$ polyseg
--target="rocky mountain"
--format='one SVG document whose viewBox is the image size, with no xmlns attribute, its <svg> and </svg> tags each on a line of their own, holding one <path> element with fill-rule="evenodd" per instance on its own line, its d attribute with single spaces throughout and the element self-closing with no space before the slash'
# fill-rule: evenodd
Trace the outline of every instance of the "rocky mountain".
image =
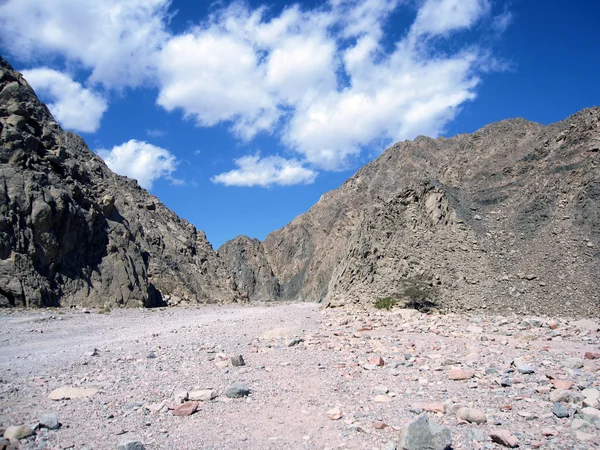
<svg viewBox="0 0 600 450">
<path fill-rule="evenodd" d="M 184 301 L 212 302 L 231 301 L 239 298 L 232 279 L 202 232 L 178 217 L 133 180 L 114 174 L 96 154 L 91 151 L 80 137 L 62 130 L 22 76 L 0 57 L 0 305 L 54 306 L 71 304 L 105 306 L 147 306 Z"/>
<path fill-rule="evenodd" d="M 279 287 L 273 298 L 319 301 L 332 306 L 371 302 L 387 297 L 416 306 L 434 306 L 447 310 L 483 309 L 493 312 L 525 312 L 597 315 L 600 309 L 600 107 L 584 110 L 559 123 L 546 126 L 520 119 L 507 120 L 489 125 L 472 134 L 436 139 L 421 137 L 394 145 L 375 160 L 361 169 L 338 189 L 327 193 L 308 211 L 283 228 L 268 235 L 263 244 L 265 254 L 244 259 L 236 248 L 246 246 L 246 240 L 241 238 L 225 244 L 219 251 L 230 271 L 244 274 L 244 280 L 260 279 L 260 285 L 268 284 L 266 260 Z M 253 300 L 254 284 L 244 282 L 238 286 Z"/>
</svg>

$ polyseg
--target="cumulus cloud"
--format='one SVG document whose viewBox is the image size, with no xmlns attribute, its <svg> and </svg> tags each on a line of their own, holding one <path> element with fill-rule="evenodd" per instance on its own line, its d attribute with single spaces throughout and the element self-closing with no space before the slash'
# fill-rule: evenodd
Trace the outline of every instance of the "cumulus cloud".
<svg viewBox="0 0 600 450">
<path fill-rule="evenodd" d="M 142 141 L 130 140 L 120 145 L 116 146 L 109 150 L 103 149 L 96 150 L 96 153 L 102 157 L 111 170 L 121 175 L 136 179 L 143 188 L 151 190 L 154 181 L 160 178 L 164 178 L 169 180 L 174 184 L 182 184 L 183 182 L 171 176 L 175 170 L 178 163 L 176 157 L 167 150 Z"/>
<path fill-rule="evenodd" d="M 107 108 L 107 103 L 101 95 L 85 88 L 68 75 L 49 68 L 38 68 L 23 71 L 24 77 L 39 95 L 48 99 L 48 107 L 56 119 L 64 128 L 75 131 L 93 133 L 99 128 L 101 119 Z"/>
<path fill-rule="evenodd" d="M 267 7 L 252 8 L 248 2 L 234 1 L 223 7 L 216 7 L 208 17 L 178 34 L 169 31 L 170 0 L 98 0 L 90 3 L 77 0 L 56 0 L 47 3 L 36 0 L 10 0 L 0 3 L 0 36 L 15 54 L 34 59 L 46 52 L 66 58 L 67 64 L 91 69 L 88 85 L 99 83 L 110 89 L 146 85 L 158 88 L 157 104 L 168 111 L 179 111 L 201 128 L 226 124 L 234 135 L 246 143 L 260 133 L 272 134 L 296 159 L 247 157 L 237 160 L 238 168 L 214 178 L 220 182 L 243 177 L 267 166 L 277 175 L 286 166 L 309 171 L 345 169 L 365 150 L 371 153 L 393 142 L 423 134 L 438 136 L 464 104 L 476 98 L 480 78 L 491 70 L 503 70 L 504 63 L 494 58 L 493 51 L 469 40 L 468 31 L 476 27 L 496 36 L 511 24 L 511 15 L 507 9 L 494 17 L 492 0 L 422 0 L 416 13 L 406 0 L 328 0 L 312 8 L 295 4 L 275 14 Z M 389 19 L 400 7 L 415 18 L 412 24 L 396 32 L 395 42 L 390 42 Z M 269 175 L 271 182 L 253 185 L 284 184 L 276 176 Z M 306 171 L 296 178 L 301 184 L 311 177 Z M 460 41 L 447 43 L 460 31 Z"/>
<path fill-rule="evenodd" d="M 57 55 L 92 70 L 90 82 L 119 87 L 140 85 L 154 77 L 157 51 L 168 36 L 166 29 L 170 0 L 95 0 L 91 1 L 73 0 L 40 1 L 36 0 L 9 0 L 0 3 L 0 36 L 5 45 L 18 60 L 33 61 L 37 58 Z"/>
<path fill-rule="evenodd" d="M 302 166 L 304 165 L 295 159 L 288 159 L 278 156 L 270 156 L 262 158 L 257 154 L 253 155 L 248 155 L 235 160 L 235 164 L 239 168 L 234 170 L 214 176 L 211 181 L 229 186 L 241 186 L 248 187 L 257 186 L 266 187 L 274 185 L 286 186 L 300 184 L 312 184 L 317 176 L 317 172 Z"/>
<path fill-rule="evenodd" d="M 411 31 L 417 34 L 445 35 L 452 31 L 463 28 L 469 28 L 485 14 L 488 12 L 491 6 L 489 0 L 427 0 L 419 10 Z"/>
<path fill-rule="evenodd" d="M 295 5 L 274 16 L 265 8 L 251 9 L 237 2 L 215 13 L 205 22 L 172 39 L 163 49 L 159 64 L 160 93 L 158 103 L 168 110 L 179 108 L 201 126 L 229 123 L 236 134 L 247 141 L 263 130 L 276 134 L 284 146 L 298 154 L 303 164 L 308 164 L 312 169 L 339 170 L 347 167 L 353 157 L 375 144 L 380 146 L 421 134 L 438 135 L 455 116 L 464 102 L 475 99 L 483 67 L 490 67 L 490 52 L 472 45 L 448 54 L 438 50 L 436 43 L 457 31 L 467 29 L 489 16 L 491 5 L 489 0 L 427 0 L 421 6 L 413 23 L 391 50 L 384 50 L 384 23 L 402 2 L 398 0 L 330 0 L 322 7 L 307 10 Z"/>
</svg>

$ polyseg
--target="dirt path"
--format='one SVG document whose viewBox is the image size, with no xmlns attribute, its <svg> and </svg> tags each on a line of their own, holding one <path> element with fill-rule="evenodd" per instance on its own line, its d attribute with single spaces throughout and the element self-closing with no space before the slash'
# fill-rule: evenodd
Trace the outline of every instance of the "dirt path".
<svg viewBox="0 0 600 450">
<path fill-rule="evenodd" d="M 321 311 L 311 304 L 285 304 L 274 306 L 248 306 L 175 308 L 163 310 L 121 310 L 106 314 L 67 311 L 21 312 L 0 315 L 0 428 L 18 424 L 35 424 L 42 413 L 55 413 L 63 426 L 57 430 L 38 429 L 36 435 L 21 441 L 21 448 L 115 449 L 120 441 L 139 440 L 149 449 L 322 449 L 326 448 L 379 449 L 398 436 L 398 430 L 420 414 L 424 403 L 434 403 L 441 412 L 429 413 L 430 420 L 451 428 L 454 448 L 497 448 L 488 438 L 488 432 L 504 428 L 514 434 L 522 448 L 593 448 L 600 439 L 594 424 L 573 430 L 573 415 L 583 407 L 584 390 L 600 386 L 600 363 L 583 358 L 586 351 L 599 352 L 600 340 L 594 324 L 562 320 L 551 330 L 547 320 L 524 325 L 521 318 L 485 318 L 458 316 L 427 316 L 409 311 L 392 312 L 337 310 Z M 213 388 L 218 396 L 213 401 L 201 402 L 195 415 L 176 417 L 167 408 L 175 406 L 178 392 Z M 571 415 L 561 419 L 553 414 L 552 377 L 575 383 L 561 403 Z M 62 385 L 98 389 L 91 397 L 53 401 L 48 398 L 49 393 Z M 480 425 L 459 420 L 454 412 L 463 405 L 477 409 L 486 415 L 486 422 Z M 233 400 L 225 395 L 226 388 L 240 380 L 253 391 L 248 397 Z M 473 377 L 462 381 L 448 380 L 452 365 L 473 373 Z M 246 365 L 237 368 L 226 364 L 230 356 L 243 355 Z M 344 417 L 332 421 L 326 412 L 337 406 Z M 519 373 L 518 364 L 531 366 L 533 373 Z M 382 367 L 372 363 L 380 355 L 385 362 Z M 293 338 L 305 339 L 288 347 Z M 511 386 L 500 385 L 507 376 Z"/>
</svg>

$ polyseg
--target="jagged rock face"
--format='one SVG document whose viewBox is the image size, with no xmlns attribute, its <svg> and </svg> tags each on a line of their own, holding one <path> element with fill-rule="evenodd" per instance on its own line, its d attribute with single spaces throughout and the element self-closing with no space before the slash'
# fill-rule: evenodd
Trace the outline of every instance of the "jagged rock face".
<svg viewBox="0 0 600 450">
<path fill-rule="evenodd" d="M 271 267 L 266 257 L 262 243 L 256 239 L 251 239 L 244 236 L 239 236 L 234 239 L 227 242 L 218 249 L 217 253 L 226 266 L 233 279 L 235 285 L 238 291 L 244 293 L 246 297 L 253 301 L 270 301 L 279 297 L 280 293 L 280 286 L 272 271 Z"/>
<path fill-rule="evenodd" d="M 73 304 L 101 306 L 150 306 L 162 303 L 164 297 L 172 296 L 202 302 L 230 301 L 238 298 L 231 279 L 202 232 L 178 217 L 132 180 L 114 174 L 97 155 L 90 151 L 80 137 L 62 130 L 23 78 L 0 57 L 0 305 L 55 306 Z"/>
<path fill-rule="evenodd" d="M 600 307 L 600 108 L 582 110 L 564 121 L 546 127 L 520 119 L 508 120 L 489 125 L 471 135 L 434 139 L 422 137 L 394 145 L 377 159 L 360 170 L 341 187 L 324 195 L 309 211 L 265 238 L 264 249 L 275 276 L 281 285 L 280 298 L 323 302 L 334 305 L 373 301 L 378 298 L 398 295 L 406 286 L 418 282 L 432 289 L 439 308 L 455 310 L 478 308 L 504 313 L 511 311 L 597 315 Z"/>
</svg>

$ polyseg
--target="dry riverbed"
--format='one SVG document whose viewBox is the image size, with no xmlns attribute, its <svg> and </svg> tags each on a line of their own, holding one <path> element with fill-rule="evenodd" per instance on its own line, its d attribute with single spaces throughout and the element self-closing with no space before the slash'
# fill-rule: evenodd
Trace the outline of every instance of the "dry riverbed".
<svg viewBox="0 0 600 450">
<path fill-rule="evenodd" d="M 598 448 L 600 433 L 600 340 L 598 321 L 557 318 L 485 317 L 458 315 L 425 315 L 411 310 L 321 310 L 313 304 L 280 304 L 273 306 L 258 305 L 113 311 L 109 314 L 78 310 L 1 311 L 0 320 L 0 434 L 33 434 L 13 443 L 24 449 L 99 449 L 134 448 L 137 440 L 147 449 L 394 449 L 404 426 L 427 415 L 430 425 L 446 427 L 455 449 L 497 449 L 517 445 L 521 448 L 574 449 Z"/>
</svg>

